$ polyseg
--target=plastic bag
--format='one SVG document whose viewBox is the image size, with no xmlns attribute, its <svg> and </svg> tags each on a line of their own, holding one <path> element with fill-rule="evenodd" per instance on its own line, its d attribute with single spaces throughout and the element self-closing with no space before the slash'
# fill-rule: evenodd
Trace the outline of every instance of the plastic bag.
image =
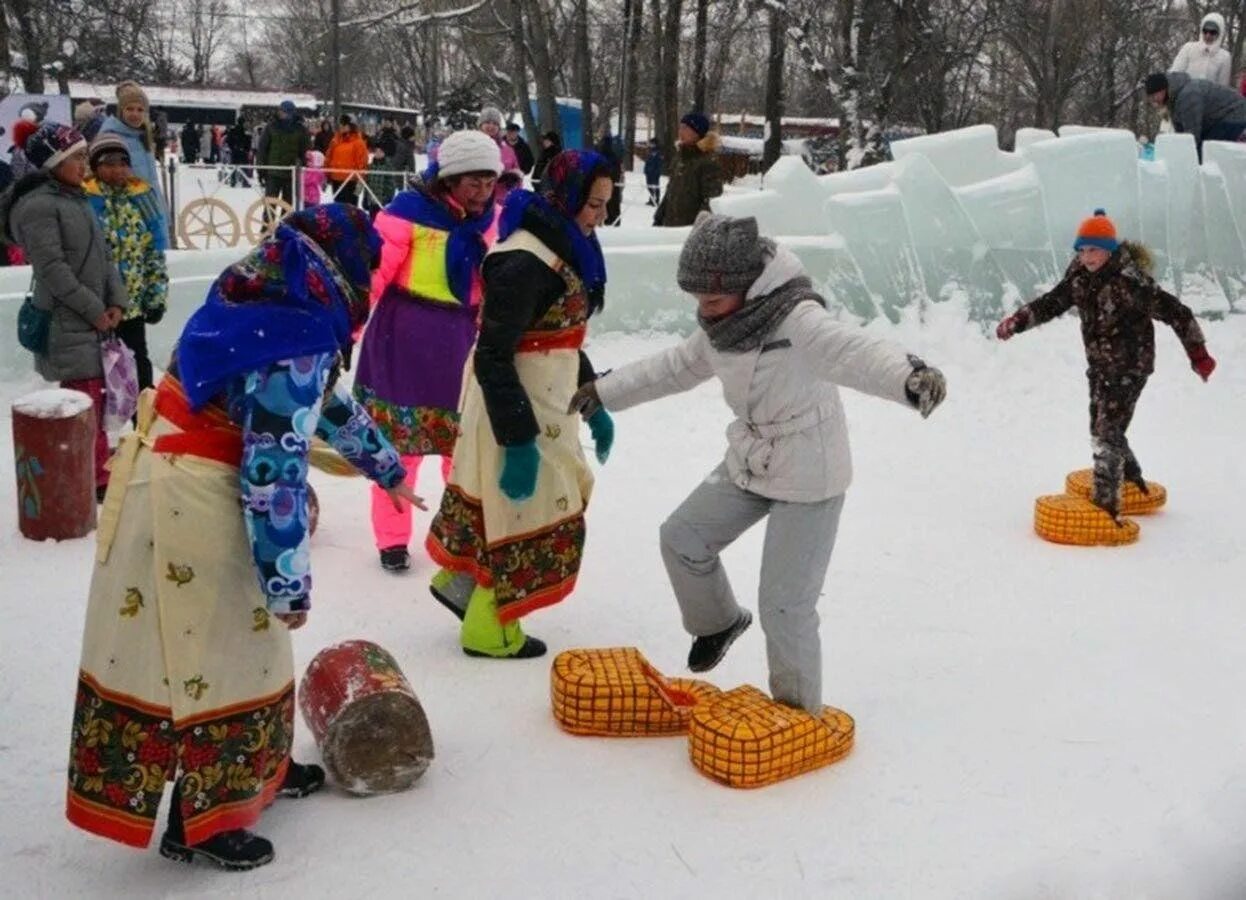
<svg viewBox="0 0 1246 900">
<path fill-rule="evenodd" d="M 114 335 L 103 339 L 101 346 L 105 387 L 104 428 L 110 434 L 116 434 L 130 421 L 137 411 L 139 393 L 137 367 L 133 351 Z"/>
</svg>

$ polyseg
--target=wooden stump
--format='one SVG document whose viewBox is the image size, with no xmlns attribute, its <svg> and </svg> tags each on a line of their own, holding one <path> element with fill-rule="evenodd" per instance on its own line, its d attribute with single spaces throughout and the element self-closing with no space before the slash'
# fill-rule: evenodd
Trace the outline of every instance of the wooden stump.
<svg viewBox="0 0 1246 900">
<path fill-rule="evenodd" d="M 428 720 L 415 694 L 392 656 L 374 643 L 358 640 L 344 642 L 322 650 L 309 665 L 299 689 L 300 710 L 321 752 L 327 770 L 336 783 L 349 792 L 360 795 L 396 792 L 410 788 L 427 769 L 435 754 Z"/>
<path fill-rule="evenodd" d="M 80 538 L 90 533 L 96 526 L 95 472 L 94 447 L 96 436 L 96 415 L 91 398 L 83 392 L 60 389 L 49 389 L 26 395 L 12 403 L 12 426 L 16 467 L 19 530 L 23 536 L 35 540 Z"/>
</svg>

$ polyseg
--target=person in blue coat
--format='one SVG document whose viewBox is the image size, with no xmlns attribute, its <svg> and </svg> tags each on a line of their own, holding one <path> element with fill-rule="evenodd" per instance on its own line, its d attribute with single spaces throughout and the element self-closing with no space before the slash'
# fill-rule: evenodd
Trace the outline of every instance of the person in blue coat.
<svg viewBox="0 0 1246 900">
<path fill-rule="evenodd" d="M 662 168 L 662 158 L 656 139 L 650 139 L 644 166 L 644 172 L 649 193 L 649 199 L 646 205 L 651 206 L 657 206 L 660 199 L 660 179 Z"/>
<path fill-rule="evenodd" d="M 153 152 L 154 143 L 149 115 L 150 105 L 147 94 L 136 82 L 126 81 L 116 86 L 117 112 L 107 117 L 99 128 L 99 133 L 115 133 L 127 144 L 133 174 L 149 184 L 155 192 L 160 212 L 159 226 L 164 234 L 169 234 L 168 208 L 163 191 L 163 185 L 158 164 Z"/>
</svg>

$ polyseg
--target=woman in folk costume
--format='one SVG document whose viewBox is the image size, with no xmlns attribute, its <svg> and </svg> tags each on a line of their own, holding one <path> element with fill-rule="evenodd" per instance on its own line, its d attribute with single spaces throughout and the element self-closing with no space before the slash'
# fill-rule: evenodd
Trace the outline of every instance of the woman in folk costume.
<svg viewBox="0 0 1246 900">
<path fill-rule="evenodd" d="M 412 485 L 424 455 L 441 456 L 443 481 L 448 477 L 458 421 L 458 406 L 464 368 L 476 336 L 476 318 L 484 288 L 479 270 L 496 234 L 493 194 L 501 163 L 496 143 L 479 130 L 454 133 L 443 142 L 438 163 L 431 165 L 419 187 L 402 191 L 377 217 L 375 224 L 384 241 L 381 263 L 373 277 L 373 299 L 379 301 L 366 329 L 355 386 L 356 396 L 401 454 Z M 411 511 L 396 512 L 380 487 L 372 491 L 372 527 L 382 567 L 393 572 L 410 568 Z"/>
<path fill-rule="evenodd" d="M 311 602 L 306 485 L 310 442 L 318 434 L 373 480 L 387 487 L 394 503 L 421 503 L 404 485 L 398 454 L 336 379 L 366 312 L 371 273 L 381 245 L 364 212 L 332 203 L 290 215 L 249 257 L 225 269 L 183 331 L 175 356 L 157 389 L 143 393 L 137 431 L 122 441 L 101 516 L 73 725 L 67 813 L 74 825 L 139 848 L 149 843 L 166 780 L 177 780 L 161 854 L 176 860 L 208 859 L 230 869 L 250 869 L 273 859 L 272 843 L 248 831 L 275 796 L 304 796 L 323 785 L 324 771 L 290 761 L 294 692 L 290 630 L 302 626 Z"/>
<path fill-rule="evenodd" d="M 518 190 L 508 197 L 499 222 L 499 241 L 484 263 L 485 294 L 478 342 L 463 385 L 460 437 L 455 448 L 453 471 L 425 546 L 443 570 L 433 578 L 433 595 L 462 619 L 461 642 L 467 655 L 497 658 L 529 658 L 545 654 L 543 642 L 524 635 L 518 620 L 525 614 L 560 601 L 575 588 L 585 537 L 584 511 L 593 481 L 579 444 L 577 416 L 566 411 L 577 386 L 594 378 L 592 366 L 581 350 L 589 316 L 603 306 L 605 265 L 594 230 L 602 224 L 613 186 L 608 165 L 597 153 L 568 151 L 555 158 L 546 170 L 542 195 Z M 606 460 L 614 435 L 609 415 L 601 409 L 589 422 L 600 463 Z"/>
</svg>

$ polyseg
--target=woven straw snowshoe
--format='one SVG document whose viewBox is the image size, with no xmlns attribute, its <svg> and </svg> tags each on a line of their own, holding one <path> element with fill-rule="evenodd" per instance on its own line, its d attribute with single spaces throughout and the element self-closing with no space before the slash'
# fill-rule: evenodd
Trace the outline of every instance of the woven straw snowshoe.
<svg viewBox="0 0 1246 900">
<path fill-rule="evenodd" d="M 1114 546 L 1134 543 L 1138 540 L 1140 529 L 1137 523 L 1124 518 L 1119 525 L 1104 511 L 1085 498 L 1063 494 L 1038 497 L 1035 503 L 1034 529 L 1040 537 L 1056 543 L 1086 546 Z"/>
<path fill-rule="evenodd" d="M 621 648 L 575 649 L 562 652 L 554 659 L 551 669 L 551 697 L 554 717 L 564 729 L 575 734 L 605 736 L 666 736 L 686 733 L 693 709 L 700 703 L 719 694 L 719 689 L 708 682 L 692 679 L 668 679 L 655 669 L 635 647 Z"/>
<path fill-rule="evenodd" d="M 848 714 L 828 706 L 819 716 L 778 703 L 753 686 L 745 685 L 724 693 L 693 709 L 689 736 L 691 762 L 701 773 L 714 780 L 735 788 L 761 787 L 829 765 L 846 755 L 853 747 L 855 724 Z"/>
<path fill-rule="evenodd" d="M 1147 481 L 1148 493 L 1144 493 L 1133 483 L 1127 481 L 1122 484 L 1121 499 L 1121 515 L 1143 515 L 1156 512 L 1166 504 L 1167 492 L 1164 486 L 1156 482 Z M 1093 486 L 1093 469 L 1085 469 L 1072 472 L 1066 477 L 1065 488 L 1067 494 L 1088 499 L 1092 496 Z"/>
</svg>

